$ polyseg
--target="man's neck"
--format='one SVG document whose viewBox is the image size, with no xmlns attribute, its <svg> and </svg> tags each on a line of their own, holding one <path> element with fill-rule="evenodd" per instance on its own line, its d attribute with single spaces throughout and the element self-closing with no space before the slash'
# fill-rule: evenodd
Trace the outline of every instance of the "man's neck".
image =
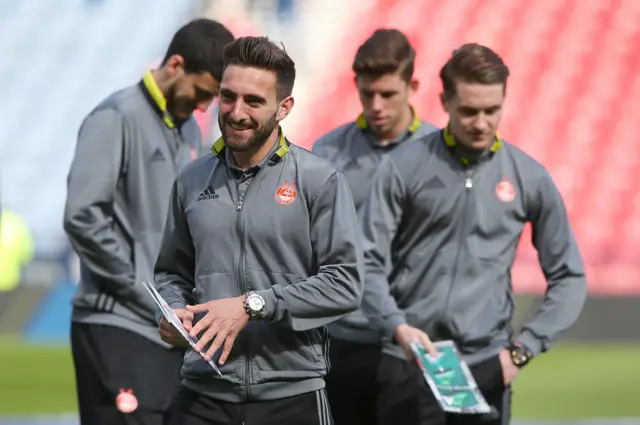
<svg viewBox="0 0 640 425">
<path fill-rule="evenodd" d="M 487 152 L 488 152 L 491 147 L 491 145 L 481 148 L 474 148 L 461 143 L 459 138 L 452 134 L 456 143 L 456 149 L 459 154 L 464 157 L 471 159 L 477 159 L 483 156 Z"/>
<path fill-rule="evenodd" d="M 272 149 L 279 139 L 279 130 L 277 127 L 271 134 L 265 143 L 253 149 L 245 151 L 232 151 L 232 154 L 238 168 L 242 170 L 246 170 L 252 166 L 260 163 Z"/>
<path fill-rule="evenodd" d="M 413 121 L 414 117 L 413 111 L 409 105 L 406 105 L 395 127 L 382 134 L 376 134 L 377 138 L 379 139 L 380 145 L 384 146 L 395 140 L 407 131 L 407 130 Z"/>
<path fill-rule="evenodd" d="M 166 99 L 168 95 L 169 85 L 169 79 L 165 72 L 164 68 L 159 68 L 151 71 L 155 82 L 158 87 L 165 98 Z"/>
</svg>

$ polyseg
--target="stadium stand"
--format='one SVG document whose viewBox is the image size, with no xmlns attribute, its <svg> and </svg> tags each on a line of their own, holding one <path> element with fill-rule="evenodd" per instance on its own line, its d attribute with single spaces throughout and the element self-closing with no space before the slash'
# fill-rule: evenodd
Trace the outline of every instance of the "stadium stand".
<svg viewBox="0 0 640 425">
<path fill-rule="evenodd" d="M 26 0 L 4 3 L 0 15 L 0 44 L 8 60 L 0 61 L 0 78 L 4 82 L 0 110 L 4 123 L 0 128 L 0 161 L 2 173 L 2 202 L 27 220 L 34 237 L 37 252 L 41 255 L 54 255 L 64 249 L 66 239 L 62 231 L 62 215 L 66 192 L 66 176 L 75 146 L 76 135 L 81 120 L 104 96 L 117 89 L 136 82 L 152 61 L 164 53 L 168 39 L 179 25 L 192 16 L 192 1 L 152 0 L 85 2 L 70 0 L 49 1 Z"/>
<path fill-rule="evenodd" d="M 438 76 L 439 70 L 454 48 L 465 42 L 479 42 L 496 49 L 510 66 L 512 76 L 509 82 L 507 104 L 500 134 L 530 154 L 549 169 L 564 197 L 587 266 L 591 294 L 640 294 L 640 193 L 634 183 L 640 147 L 640 140 L 634 122 L 640 99 L 640 2 L 633 0 L 542 0 L 534 2 L 523 0 L 412 0 L 373 0 L 363 3 L 352 17 L 347 33 L 334 45 L 335 57 L 318 82 L 323 89 L 308 110 L 307 124 L 298 129 L 298 140 L 313 141 L 324 132 L 357 116 L 359 105 L 350 68 L 352 58 L 359 43 L 378 27 L 396 27 L 406 32 L 419 53 L 416 73 L 421 82 L 420 91 L 413 100 L 421 117 L 439 125 L 447 123 L 438 99 L 441 86 Z M 544 288 L 544 280 L 537 264 L 537 256 L 530 243 L 530 231 L 526 229 L 513 273 L 515 286 L 519 292 L 537 292 Z"/>
</svg>

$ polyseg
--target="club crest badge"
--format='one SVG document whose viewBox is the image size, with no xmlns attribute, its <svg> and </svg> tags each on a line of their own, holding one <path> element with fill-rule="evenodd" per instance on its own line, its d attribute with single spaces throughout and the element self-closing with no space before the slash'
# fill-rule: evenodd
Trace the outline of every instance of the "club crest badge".
<svg viewBox="0 0 640 425">
<path fill-rule="evenodd" d="M 501 201 L 506 203 L 511 202 L 515 199 L 516 195 L 515 189 L 511 183 L 506 178 L 502 178 L 504 179 L 498 183 L 495 190 L 497 198 Z"/>
<path fill-rule="evenodd" d="M 295 182 L 291 182 L 290 185 L 286 179 L 283 184 L 278 187 L 275 193 L 276 200 L 279 204 L 286 205 L 292 204 L 295 200 L 297 196 L 297 190 L 295 186 Z"/>
<path fill-rule="evenodd" d="M 121 387 L 120 392 L 116 398 L 116 405 L 119 411 L 126 413 L 131 413 L 137 409 L 138 405 L 138 401 L 136 397 L 131 389 L 126 390 Z"/>
</svg>

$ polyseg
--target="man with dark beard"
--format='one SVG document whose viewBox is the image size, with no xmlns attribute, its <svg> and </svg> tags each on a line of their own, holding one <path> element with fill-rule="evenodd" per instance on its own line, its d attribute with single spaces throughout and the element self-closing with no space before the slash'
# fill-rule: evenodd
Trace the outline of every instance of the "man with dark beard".
<svg viewBox="0 0 640 425">
<path fill-rule="evenodd" d="M 73 303 L 71 338 L 81 423 L 94 425 L 107 424 L 128 424 L 159 425 L 180 382 L 180 368 L 183 352 L 161 341 L 157 328 L 154 302 L 143 287 L 142 282 L 153 278 L 153 268 L 159 248 L 172 183 L 178 170 L 193 159 L 200 143 L 200 133 L 191 113 L 197 108 L 205 110 L 218 93 L 222 70 L 223 47 L 234 37 L 223 25 L 210 20 L 198 19 L 184 26 L 174 35 L 161 66 L 147 73 L 139 84 L 116 92 L 99 104 L 85 119 L 80 129 L 75 155 L 68 178 L 68 193 L 64 217 L 64 227 L 81 262 L 81 279 Z"/>
<path fill-rule="evenodd" d="M 186 353 L 183 368 L 183 383 L 164 422 L 168 425 L 240 424 L 323 425 L 332 423 L 326 398 L 324 377 L 328 367 L 328 332 L 324 326 L 357 309 L 361 301 L 363 257 L 354 204 L 346 178 L 326 160 L 287 141 L 278 123 L 288 116 L 295 102 L 291 96 L 295 75 L 295 64 L 285 51 L 264 37 L 243 37 L 229 44 L 225 50 L 225 66 L 220 90 L 219 119 L 222 136 L 211 148 L 212 154 L 193 161 L 179 173 L 172 188 L 170 206 L 161 248 L 155 268 L 155 285 L 193 336 L 200 337 L 197 345 Z M 175 346 L 184 346 L 184 340 L 163 318 L 160 322 L 162 339 Z M 218 362 L 223 377 L 218 377 L 199 355 Z"/>
</svg>

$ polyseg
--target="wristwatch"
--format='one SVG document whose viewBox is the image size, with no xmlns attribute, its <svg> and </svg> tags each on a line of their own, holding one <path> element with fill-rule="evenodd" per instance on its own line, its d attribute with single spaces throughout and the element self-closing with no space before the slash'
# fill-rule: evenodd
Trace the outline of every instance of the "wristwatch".
<svg viewBox="0 0 640 425">
<path fill-rule="evenodd" d="M 247 292 L 246 297 L 244 302 L 244 306 L 245 310 L 249 316 L 250 320 L 261 319 L 264 311 L 265 302 L 264 298 L 255 291 Z"/>
<path fill-rule="evenodd" d="M 514 344 L 513 344 L 508 347 L 510 354 L 511 360 L 513 364 L 519 368 L 523 367 L 533 358 L 533 354 L 526 347 Z"/>
</svg>

